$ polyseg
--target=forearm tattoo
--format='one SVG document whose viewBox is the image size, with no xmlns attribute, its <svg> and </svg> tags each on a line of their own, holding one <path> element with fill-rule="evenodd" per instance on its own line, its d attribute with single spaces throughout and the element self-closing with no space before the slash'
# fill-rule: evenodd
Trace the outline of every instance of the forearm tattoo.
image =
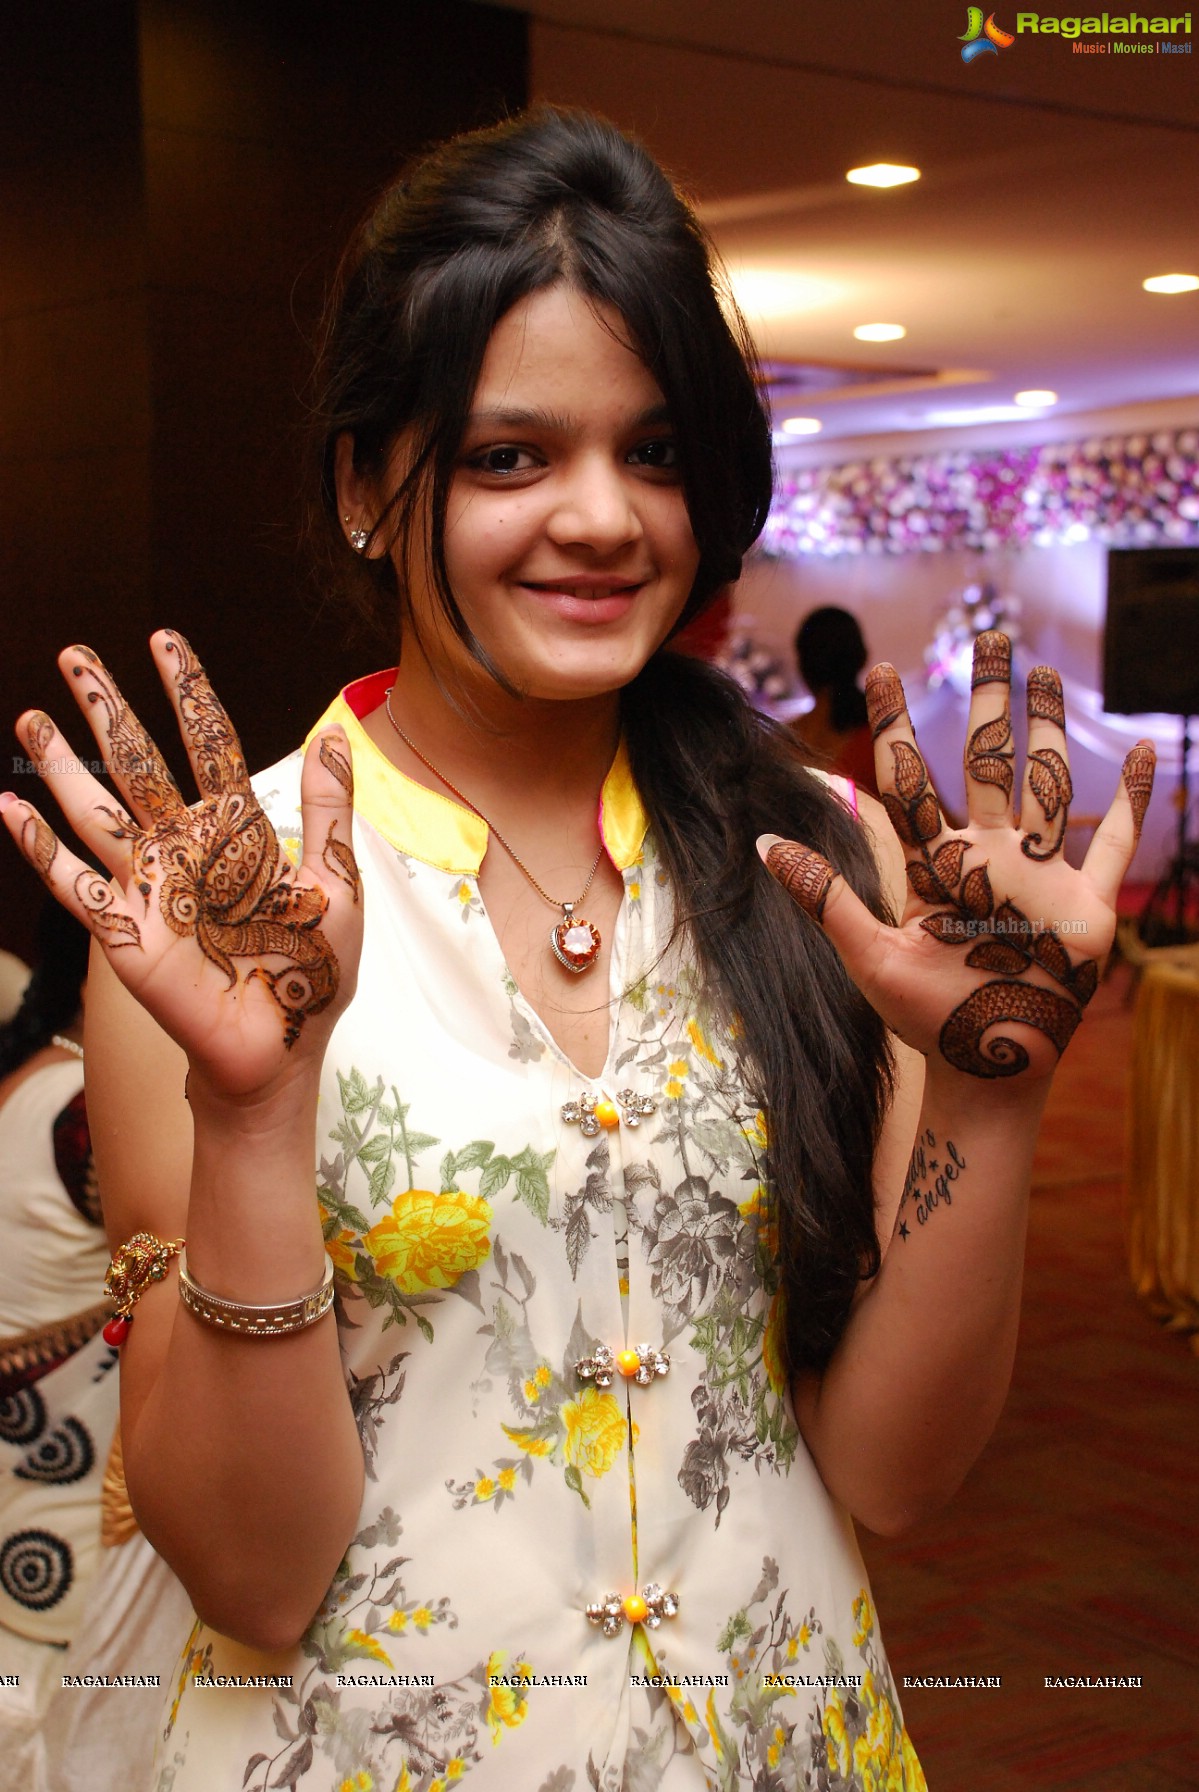
<svg viewBox="0 0 1199 1792">
<path fill-rule="evenodd" d="M 954 1192 L 953 1186 L 967 1166 L 956 1145 L 948 1138 L 940 1148 L 933 1130 L 925 1128 L 918 1137 L 912 1154 L 896 1219 L 895 1234 L 905 1242 L 910 1238 L 912 1224 L 924 1228 L 935 1211 L 953 1206 Z"/>
<path fill-rule="evenodd" d="M 1046 861 L 1057 855 L 1064 845 L 1069 808 L 1073 793 L 1069 770 L 1064 756 L 1054 748 L 1042 747 L 1028 750 L 1028 786 L 1042 811 L 1049 832 L 1048 839 L 1028 827 L 1021 843 L 1022 853 L 1035 860 Z M 1045 721 L 1065 730 L 1065 711 L 1060 677 L 1052 668 L 1039 666 L 1030 671 L 1027 683 L 1027 712 L 1029 723 Z"/>
<path fill-rule="evenodd" d="M 1099 980 L 1095 962 L 1086 959 L 1075 967 L 1055 930 L 1036 928 L 1013 903 L 995 900 L 986 861 L 966 869 L 965 860 L 972 843 L 952 837 L 933 851 L 929 843 L 940 829 L 930 826 L 935 802 L 921 756 L 906 743 L 892 743 L 896 791 L 886 804 L 901 841 L 917 853 L 907 861 L 908 882 L 919 899 L 935 907 L 919 924 L 936 942 L 953 949 L 966 949 L 966 966 L 992 973 L 995 979 L 981 985 L 954 1010 L 940 1031 L 939 1046 L 943 1058 L 957 1070 L 986 1079 L 1017 1075 L 1029 1066 L 1028 1052 L 1019 1042 L 1001 1035 L 984 1038 L 994 1026 L 1010 1020 L 1044 1033 L 1060 1055 L 1075 1030 Z M 1049 978 L 1062 993 L 1046 986 Z"/>
<path fill-rule="evenodd" d="M 105 710 L 111 771 L 135 810 L 148 819 L 148 825 L 131 827 L 131 884 L 149 907 L 155 896 L 164 922 L 177 936 L 193 938 L 206 958 L 236 986 L 235 958 L 282 959 L 279 970 L 256 964 L 245 978 L 263 982 L 283 1013 L 285 1045 L 294 1045 L 305 1020 L 327 1008 L 338 987 L 339 963 L 319 925 L 329 905 L 323 890 L 299 885 L 250 786 L 240 745 L 192 650 L 182 636 L 170 634 L 167 649 L 179 661 L 178 702 L 202 800 L 189 811 L 159 753 L 94 654 L 84 648 L 73 675 L 88 682 L 87 700 Z M 140 935 L 135 921 L 107 914 L 114 895 L 103 879 L 90 876 L 85 890 L 76 885 L 92 926 L 110 945 L 139 943 Z M 348 882 L 352 855 L 332 838 L 332 827 L 325 847 Z"/>
</svg>

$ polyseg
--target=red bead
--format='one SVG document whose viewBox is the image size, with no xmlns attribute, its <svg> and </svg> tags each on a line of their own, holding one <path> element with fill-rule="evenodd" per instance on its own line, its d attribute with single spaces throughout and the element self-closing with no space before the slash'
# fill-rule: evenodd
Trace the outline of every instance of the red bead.
<svg viewBox="0 0 1199 1792">
<path fill-rule="evenodd" d="M 114 1347 L 119 1347 L 124 1341 L 127 1336 L 131 1326 L 131 1319 L 117 1314 L 103 1328 L 102 1336 L 107 1343 Z"/>
</svg>

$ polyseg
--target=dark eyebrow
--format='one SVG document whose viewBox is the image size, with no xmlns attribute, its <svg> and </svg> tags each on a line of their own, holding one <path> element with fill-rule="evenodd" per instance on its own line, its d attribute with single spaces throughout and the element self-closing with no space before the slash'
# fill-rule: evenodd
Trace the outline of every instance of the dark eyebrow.
<svg viewBox="0 0 1199 1792">
<path fill-rule="evenodd" d="M 574 426 L 570 418 L 538 408 L 497 407 L 473 412 L 467 417 L 466 430 L 486 429 L 517 430 L 524 428 L 542 429 L 561 434 L 571 434 Z M 634 431 L 666 425 L 671 422 L 669 408 L 664 402 L 648 408 L 632 419 L 629 427 Z"/>
</svg>

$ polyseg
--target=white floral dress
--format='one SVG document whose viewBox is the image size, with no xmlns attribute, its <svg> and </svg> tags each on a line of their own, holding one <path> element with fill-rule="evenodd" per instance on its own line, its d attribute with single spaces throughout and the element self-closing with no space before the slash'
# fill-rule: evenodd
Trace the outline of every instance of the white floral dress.
<svg viewBox="0 0 1199 1792">
<path fill-rule="evenodd" d="M 811 1787 L 827 1792 L 916 1792 L 925 1782 L 906 1736 L 849 1518 L 828 1496 L 798 1435 L 782 1372 L 770 1202 L 760 1176 L 766 1130 L 743 1091 L 734 1044 L 711 1024 L 685 941 L 663 957 L 672 908 L 622 750 L 602 789 L 602 839 L 626 886 L 611 958 L 610 1056 L 600 1078 L 581 1076 L 555 1044 L 512 981 L 477 890 L 488 829 L 473 813 L 401 776 L 361 729 L 392 677 L 384 673 L 352 685 L 325 716 L 346 726 L 355 757 L 357 853 L 366 895 L 366 939 L 356 998 L 332 1035 L 319 1110 L 317 1188 L 338 1286 L 342 1348 L 368 1469 L 360 1525 L 320 1613 L 295 1651 L 264 1658 L 197 1625 L 181 1656 L 159 1755 L 158 1792 L 445 1792 L 462 1782 L 470 1792 Z M 298 753 L 256 781 L 285 846 L 298 843 Z M 602 1356 L 644 1344 L 670 1362 L 646 1384 L 603 1372 Z M 659 1623 L 587 1616 L 607 1595 L 643 1597 Z"/>
</svg>

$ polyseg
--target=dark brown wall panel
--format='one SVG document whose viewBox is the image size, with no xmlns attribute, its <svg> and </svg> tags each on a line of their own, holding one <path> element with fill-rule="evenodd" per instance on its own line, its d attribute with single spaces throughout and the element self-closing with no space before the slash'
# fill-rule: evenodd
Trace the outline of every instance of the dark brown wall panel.
<svg viewBox="0 0 1199 1792">
<path fill-rule="evenodd" d="M 26 703 L 52 707 L 87 757 L 94 753 L 53 668 L 57 649 L 80 637 L 96 645 L 153 727 L 165 731 L 165 709 L 143 645 L 151 628 L 168 622 L 192 636 L 241 728 L 251 763 L 264 764 L 296 742 L 344 678 L 363 669 L 364 648 L 347 646 L 347 624 L 312 591 L 298 542 L 303 486 L 303 394 L 322 297 L 342 242 L 381 184 L 422 144 L 520 107 L 526 96 L 526 23 L 520 15 L 459 0 L 358 0 L 352 9 L 208 0 L 113 0 L 103 6 L 48 2 L 0 25 L 0 731 Z M 37 897 L 35 883 L 8 849 L 0 859 L 0 944 L 25 950 Z M 0 785 L 33 792 L 0 748 Z"/>
</svg>

